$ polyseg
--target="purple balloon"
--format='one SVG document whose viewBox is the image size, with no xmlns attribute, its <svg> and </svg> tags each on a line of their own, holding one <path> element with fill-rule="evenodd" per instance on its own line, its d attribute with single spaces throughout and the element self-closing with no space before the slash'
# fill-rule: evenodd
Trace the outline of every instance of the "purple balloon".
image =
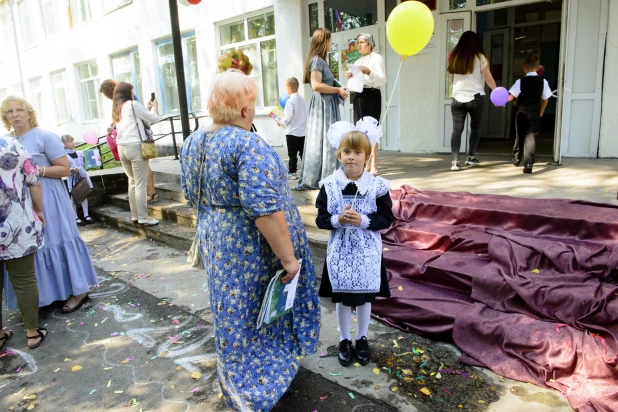
<svg viewBox="0 0 618 412">
<path fill-rule="evenodd" d="M 491 92 L 490 99 L 491 101 L 494 105 L 499 106 L 503 106 L 507 104 L 509 96 L 509 93 L 507 89 L 503 87 L 497 87 Z"/>
</svg>

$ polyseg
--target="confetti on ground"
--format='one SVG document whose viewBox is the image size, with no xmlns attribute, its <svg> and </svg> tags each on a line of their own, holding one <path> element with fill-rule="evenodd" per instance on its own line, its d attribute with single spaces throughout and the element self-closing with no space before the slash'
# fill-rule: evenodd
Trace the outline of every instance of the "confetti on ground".
<svg viewBox="0 0 618 412">
<path fill-rule="evenodd" d="M 58 372 L 60 369 L 61 368 L 56 368 L 58 369 L 54 370 L 54 372 Z"/>
<path fill-rule="evenodd" d="M 351 399 L 355 399 L 355 397 L 353 393 L 351 392 L 348 393 Z"/>
<path fill-rule="evenodd" d="M 78 365 L 76 365 L 72 367 L 72 371 L 78 371 L 82 369 L 82 367 Z"/>
<path fill-rule="evenodd" d="M 323 352 L 321 352 L 320 355 L 321 358 L 325 357 L 325 353 Z"/>
<path fill-rule="evenodd" d="M 36 407 L 35 406 L 34 404 L 30 404 L 27 408 L 27 410 L 32 410 Z"/>
<path fill-rule="evenodd" d="M 125 392 L 122 390 L 117 390 L 113 392 L 116 394 L 121 394 Z"/>
<path fill-rule="evenodd" d="M 374 368 L 373 371 L 374 374 L 379 375 L 380 372 L 378 368 Z"/>
<path fill-rule="evenodd" d="M 109 380 L 107 385 L 108 389 L 111 385 L 111 382 L 113 381 Z"/>
<path fill-rule="evenodd" d="M 398 290 L 401 291 L 403 290 L 403 287 L 402 286 L 398 286 Z"/>
<path fill-rule="evenodd" d="M 329 371 L 329 375 L 332 376 L 340 376 L 341 374 L 341 372 L 334 373 L 330 372 Z"/>
<path fill-rule="evenodd" d="M 391 390 L 393 392 L 398 392 L 398 387 L 392 387 Z"/>
<path fill-rule="evenodd" d="M 320 396 L 320 400 L 324 400 L 328 398 L 328 396 Z"/>
<path fill-rule="evenodd" d="M 108 370 L 114 369 L 111 367 L 107 367 L 103 369 L 107 371 Z"/>
<path fill-rule="evenodd" d="M 190 391 L 192 392 L 190 393 L 194 393 L 200 390 L 200 386 L 197 387 Z"/>
<path fill-rule="evenodd" d="M 429 389 L 425 387 L 424 387 L 420 389 L 420 392 L 428 396 L 431 396 L 431 393 Z"/>
<path fill-rule="evenodd" d="M 565 327 L 569 325 L 567 324 L 559 324 L 557 325 L 556 325 L 555 329 L 558 334 L 562 333 L 560 331 L 561 326 L 562 327 Z"/>
<path fill-rule="evenodd" d="M 535 269 L 531 271 L 534 273 L 537 274 L 541 273 L 540 272 L 540 270 L 539 269 Z"/>
<path fill-rule="evenodd" d="M 191 375 L 192 378 L 197 380 L 201 378 L 201 373 L 199 372 L 193 372 Z"/>
<path fill-rule="evenodd" d="M 95 391 L 96 393 L 96 389 L 92 389 L 94 390 L 90 391 L 89 395 L 92 395 Z"/>
</svg>

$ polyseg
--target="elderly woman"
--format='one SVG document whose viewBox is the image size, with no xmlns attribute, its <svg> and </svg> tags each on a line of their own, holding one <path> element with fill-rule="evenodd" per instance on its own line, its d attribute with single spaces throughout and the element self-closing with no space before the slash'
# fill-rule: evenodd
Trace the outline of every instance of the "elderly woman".
<svg viewBox="0 0 618 412">
<path fill-rule="evenodd" d="M 66 301 L 61 313 L 69 314 L 77 310 L 87 301 L 90 287 L 98 283 L 97 276 L 87 248 L 78 231 L 72 205 L 62 178 L 70 174 L 69 160 L 60 137 L 53 133 L 39 128 L 35 111 L 29 103 L 21 97 L 9 96 L 0 105 L 0 115 L 6 129 L 12 131 L 12 135 L 20 142 L 31 155 L 39 173 L 43 194 L 45 219 L 47 223 L 44 239 L 44 246 L 36 252 L 35 261 L 36 275 L 39 287 L 39 306 L 46 306 L 56 301 Z M 17 307 L 13 288 L 7 283 L 5 294 L 8 308 Z"/>
<path fill-rule="evenodd" d="M 374 51 L 375 45 L 375 40 L 371 34 L 361 33 L 357 38 L 357 46 L 360 53 L 363 57 L 360 58 L 353 64 L 360 65 L 360 71 L 364 74 L 363 90 L 361 93 L 357 93 L 354 97 L 353 107 L 354 123 L 366 116 L 372 117 L 381 122 L 381 113 L 382 101 L 380 88 L 386 84 L 385 66 L 383 57 Z M 377 160 L 377 148 L 378 144 L 373 146 L 370 161 L 366 166 L 366 170 L 375 176 L 378 173 Z M 352 73 L 347 71 L 346 76 L 348 79 L 352 77 Z"/>
<path fill-rule="evenodd" d="M 348 94 L 344 87 L 334 87 L 335 78 L 325 59 L 332 45 L 331 31 L 324 28 L 318 28 L 313 34 L 305 65 L 303 83 L 311 85 L 313 92 L 310 103 L 302 165 L 297 190 L 318 189 L 318 182 L 336 171 L 338 161 L 336 155 L 336 151 L 327 141 L 326 134 L 331 124 L 342 119 L 338 105 L 339 98 L 346 99 Z"/>
<path fill-rule="evenodd" d="M 259 92 L 252 80 L 244 74 L 224 71 L 215 77 L 207 107 L 214 124 L 191 134 L 184 143 L 181 154 L 182 189 L 190 204 L 197 208 L 200 248 L 207 274 L 214 325 L 220 384 L 229 408 L 240 411 L 266 411 L 271 409 L 286 391 L 299 368 L 297 357 L 315 353 L 319 335 L 319 302 L 315 274 L 303 224 L 288 187 L 286 165 L 267 142 L 250 130 L 255 113 L 254 102 Z M 281 267 L 285 270 L 284 284 L 299 275 L 293 311 L 267 325 L 258 328 L 258 315 L 269 281 Z"/>
<path fill-rule="evenodd" d="M 48 334 L 46 328 L 38 328 L 38 309 L 39 295 L 35 273 L 35 252 L 43 245 L 44 221 L 42 202 L 42 193 L 37 170 L 30 155 L 14 137 L 6 136 L 0 138 L 0 158 L 2 162 L 0 169 L 0 244 L 0 270 L 4 272 L 5 267 L 16 293 L 17 301 L 25 328 L 29 347 L 33 349 L 39 346 Z M 0 351 L 5 345 L 12 337 L 13 331 L 1 331 L 0 342 Z M 4 278 L 3 272 L 0 277 L 0 295 L 4 286 Z M 2 326 L 2 314 L 0 309 L 0 329 Z"/>
</svg>

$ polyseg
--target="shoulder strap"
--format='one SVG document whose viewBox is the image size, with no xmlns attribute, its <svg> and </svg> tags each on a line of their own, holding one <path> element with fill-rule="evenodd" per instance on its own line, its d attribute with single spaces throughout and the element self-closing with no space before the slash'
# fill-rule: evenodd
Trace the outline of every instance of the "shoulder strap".
<svg viewBox="0 0 618 412">
<path fill-rule="evenodd" d="M 139 126 L 138 120 L 139 120 L 134 109 L 133 101 L 131 101 L 131 105 L 132 109 L 135 119 L 136 129 L 137 127 L 139 138 L 140 136 L 140 141 L 144 142 L 143 141 L 143 140 Z"/>
</svg>

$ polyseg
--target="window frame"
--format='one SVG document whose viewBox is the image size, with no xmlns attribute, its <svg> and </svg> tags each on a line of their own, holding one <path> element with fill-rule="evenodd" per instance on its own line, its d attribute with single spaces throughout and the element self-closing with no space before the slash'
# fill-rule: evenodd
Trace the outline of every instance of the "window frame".
<svg viewBox="0 0 618 412">
<path fill-rule="evenodd" d="M 100 82 L 99 77 L 98 62 L 95 60 L 90 60 L 75 64 L 75 69 L 77 73 L 78 87 L 81 102 L 82 110 L 84 117 L 84 122 L 97 122 L 104 119 L 103 108 L 101 97 L 101 93 L 99 93 Z M 96 103 L 99 117 L 89 117 L 92 116 L 90 104 L 93 101 L 89 97 L 84 95 L 82 88 L 82 84 L 90 81 L 94 81 L 93 91 Z M 89 73 L 89 77 L 84 79 L 81 76 L 80 71 L 80 67 L 91 64 L 93 63 L 97 65 L 97 76 L 92 76 L 90 72 L 90 66 L 88 69 Z M 85 107 L 87 103 L 89 107 Z"/>
<path fill-rule="evenodd" d="M 159 47 L 163 45 L 170 44 L 174 41 L 169 37 L 155 43 L 155 53 L 159 83 L 159 97 L 157 98 L 161 103 L 160 107 L 162 115 L 172 113 L 179 113 L 175 110 L 167 110 L 167 100 L 164 91 L 164 81 L 160 63 Z M 191 92 L 191 86 L 187 80 L 188 66 L 187 52 L 184 40 L 192 37 L 197 40 L 196 33 L 194 31 L 181 34 L 181 44 L 183 59 L 183 71 L 185 75 L 185 89 L 187 96 L 187 102 L 189 113 L 194 112 L 194 108 L 192 106 L 192 100 L 193 96 Z M 198 113 L 204 110 L 203 103 Z M 198 85 L 201 89 L 201 81 Z M 200 93 L 200 99 L 202 96 L 201 91 Z M 175 56 L 174 58 L 174 65 L 175 63 Z"/>
<path fill-rule="evenodd" d="M 133 0 L 103 0 L 103 11 L 104 15 L 110 14 L 111 13 L 117 10 L 127 6 L 131 4 Z M 108 8 L 106 3 L 109 1 L 114 1 L 118 3 L 120 3 Z"/>
<path fill-rule="evenodd" d="M 71 109 L 69 97 L 69 89 L 68 82 L 67 73 L 66 69 L 61 69 L 50 73 L 51 82 L 52 86 L 52 90 L 54 101 L 54 105 L 57 125 L 58 124 L 68 123 L 72 121 Z M 63 85 L 65 93 L 65 99 L 66 119 L 62 119 L 59 114 L 59 106 L 56 92 L 58 88 L 57 89 L 57 84 L 54 80 L 54 77 L 61 74 L 64 76 L 63 80 L 64 84 Z"/>
<path fill-rule="evenodd" d="M 42 124 L 47 124 L 47 117 L 45 111 L 45 93 L 43 84 L 43 80 L 42 76 L 38 76 L 33 78 L 29 79 L 29 82 L 31 97 L 32 104 L 37 114 L 38 121 Z M 33 83 L 35 82 L 39 82 L 38 89 L 39 94 L 40 92 L 40 100 L 36 98 L 35 89 Z"/>
<path fill-rule="evenodd" d="M 110 55 L 110 63 L 111 67 L 112 79 L 117 80 L 118 74 L 114 70 L 114 59 L 129 55 L 131 60 L 131 77 L 132 79 L 131 84 L 133 85 L 135 94 L 140 102 L 145 102 L 143 99 L 141 87 L 142 87 L 141 77 L 141 60 L 139 56 L 139 49 L 137 47 L 121 52 Z M 140 71 L 136 70 L 135 59 L 136 55 L 138 56 L 138 60 L 140 60 L 140 66 L 139 70 Z"/>
<path fill-rule="evenodd" d="M 0 6 L 0 23 L 2 23 L 4 18 L 7 24 L 0 24 L 0 38 L 7 39 L 1 43 L 6 47 L 0 50 L 0 61 L 4 62 L 16 56 L 16 41 L 14 27 L 14 23 L 12 17 L 11 9 L 8 2 L 6 2 Z M 8 36 L 4 36 L 5 33 Z"/>
<path fill-rule="evenodd" d="M 256 111 L 261 114 L 261 112 L 266 113 L 268 108 L 272 105 L 265 105 L 264 88 L 264 79 L 262 71 L 262 50 L 261 43 L 272 40 L 275 40 L 275 51 L 277 46 L 276 29 L 274 34 L 249 40 L 249 32 L 248 21 L 254 17 L 271 13 L 274 15 L 274 8 L 266 8 L 254 12 L 216 23 L 216 38 L 218 46 L 218 52 L 217 57 L 221 56 L 224 51 L 255 45 L 257 60 L 250 63 L 254 66 L 252 74 L 258 71 L 259 92 L 255 103 Z M 244 23 L 245 37 L 244 41 L 222 45 L 220 28 L 233 23 L 238 23 L 242 21 Z M 277 96 L 280 96 L 280 86 L 277 81 Z"/>
<path fill-rule="evenodd" d="M 23 46 L 24 50 L 28 50 L 37 46 L 37 39 L 35 27 L 33 23 L 33 15 L 32 0 L 22 0 L 18 5 L 19 22 L 20 26 L 21 37 L 23 42 Z M 32 37 L 32 43 L 28 44 L 25 37 L 25 24 L 24 20 L 26 20 L 29 26 Z M 27 12 L 27 19 L 24 19 L 25 12 Z M 23 6 L 24 10 L 21 10 Z"/>
<path fill-rule="evenodd" d="M 70 0 L 69 3 L 70 12 L 71 20 L 71 27 L 77 27 L 92 21 L 92 11 L 90 6 L 90 0 Z M 87 18 L 81 21 L 76 22 L 76 15 L 73 10 L 79 10 L 79 8 L 75 7 L 77 2 L 81 2 L 82 1 L 86 3 L 87 9 Z"/>
<path fill-rule="evenodd" d="M 45 33 L 46 38 L 50 38 L 54 37 L 60 33 L 62 27 L 61 14 L 59 13 L 57 0 L 40 0 L 39 3 L 42 19 L 43 25 L 43 29 Z M 47 20 L 45 10 L 43 4 L 45 3 L 49 3 L 52 14 L 51 19 L 53 22 L 55 30 L 53 34 L 49 34 L 47 24 Z"/>
</svg>

